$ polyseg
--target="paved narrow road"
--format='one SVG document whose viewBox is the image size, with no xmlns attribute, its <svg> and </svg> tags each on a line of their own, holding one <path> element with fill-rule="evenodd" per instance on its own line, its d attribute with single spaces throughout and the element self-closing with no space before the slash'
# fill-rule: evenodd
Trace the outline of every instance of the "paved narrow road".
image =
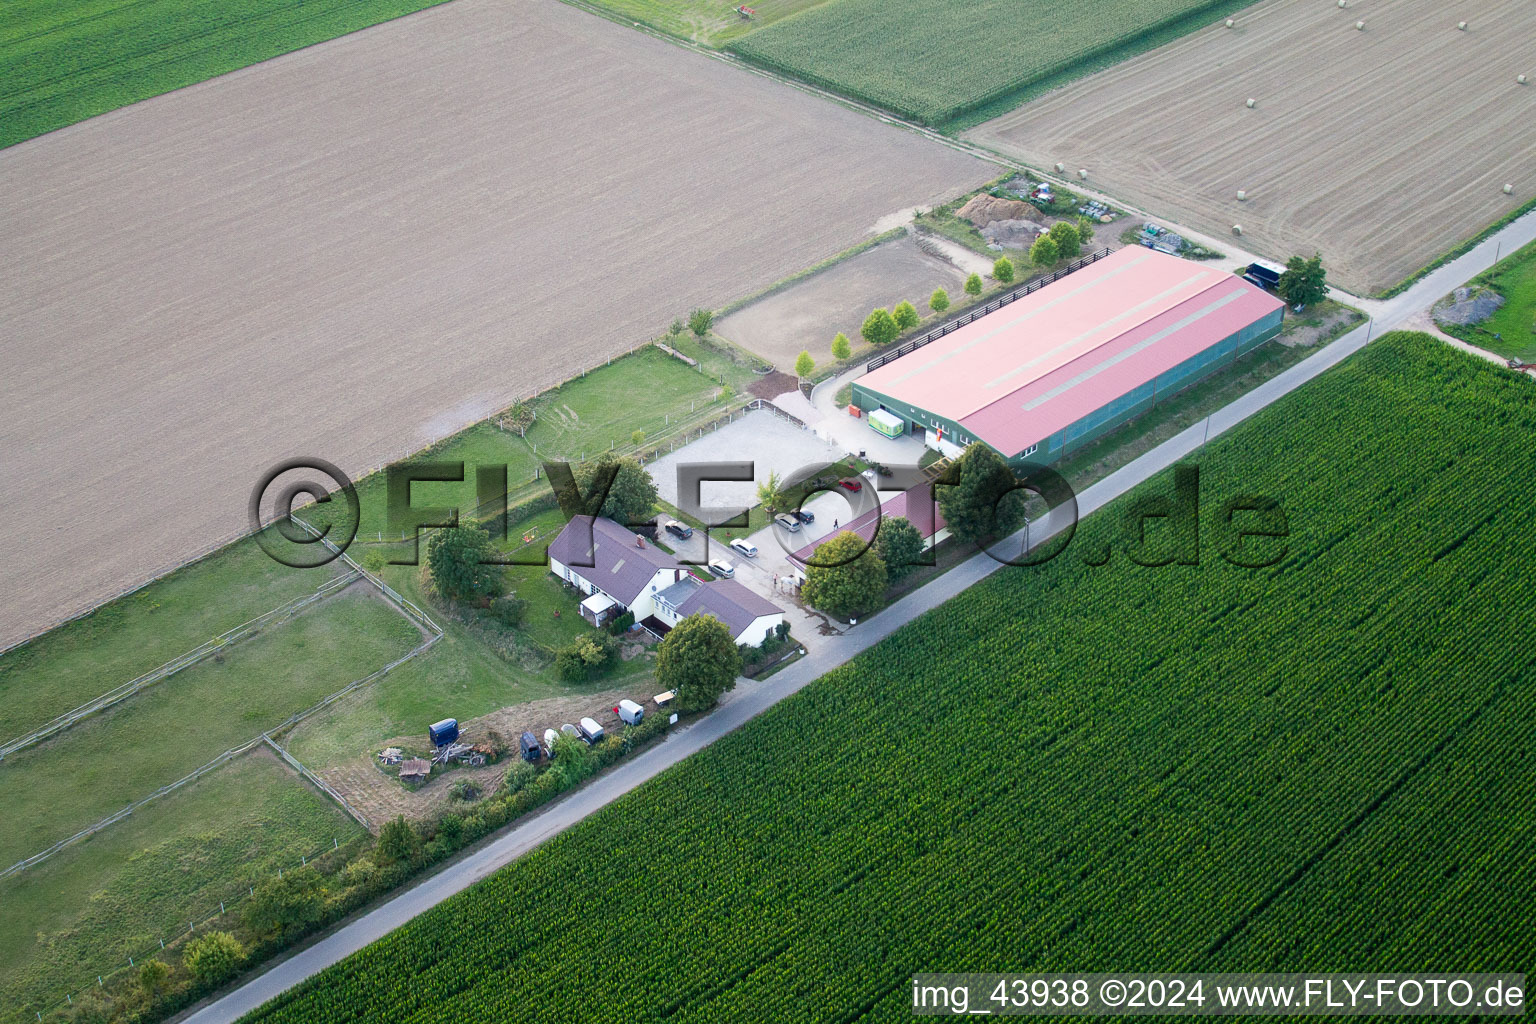
<svg viewBox="0 0 1536 1024">
<path fill-rule="evenodd" d="M 844 634 L 826 638 L 811 655 L 767 680 L 742 683 L 715 712 L 669 735 L 665 740 L 585 787 L 523 820 L 487 844 L 186 1017 L 189 1024 L 224 1024 L 235 1020 L 487 876 L 733 730 L 921 615 L 995 572 L 1001 564 L 982 552 Z M 1377 319 L 1354 331 L 1086 489 L 1079 495 L 1078 516 L 1085 516 L 1177 462 L 1203 444 L 1364 347 L 1369 339 L 1396 327 L 1462 283 L 1494 265 L 1496 252 L 1506 255 L 1536 239 L 1535 212 L 1506 227 L 1466 255 L 1444 266 L 1395 299 L 1371 304 Z M 1030 527 L 1030 542 L 1037 547 L 1067 524 L 1066 510 L 1060 509 Z"/>
</svg>

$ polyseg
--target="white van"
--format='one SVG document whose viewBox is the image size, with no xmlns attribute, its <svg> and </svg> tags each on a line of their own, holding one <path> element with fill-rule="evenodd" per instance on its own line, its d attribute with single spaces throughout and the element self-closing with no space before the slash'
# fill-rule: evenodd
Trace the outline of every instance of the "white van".
<svg viewBox="0 0 1536 1024">
<path fill-rule="evenodd" d="M 590 744 L 594 744 L 603 738 L 604 730 L 595 720 L 589 717 L 582 717 L 578 723 L 581 735 Z"/>
<path fill-rule="evenodd" d="M 732 539 L 729 545 L 731 548 L 743 556 L 749 558 L 756 558 L 758 555 L 758 550 L 755 545 L 743 538 Z"/>
<path fill-rule="evenodd" d="M 643 707 L 634 701 L 627 699 L 622 699 L 618 705 L 618 715 L 623 722 L 629 725 L 638 725 L 642 720 L 644 713 Z"/>
</svg>

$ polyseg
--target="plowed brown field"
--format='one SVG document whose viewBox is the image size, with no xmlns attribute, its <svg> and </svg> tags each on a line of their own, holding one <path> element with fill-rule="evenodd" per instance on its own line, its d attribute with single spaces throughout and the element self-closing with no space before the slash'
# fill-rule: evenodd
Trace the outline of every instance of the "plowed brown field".
<svg viewBox="0 0 1536 1024">
<path fill-rule="evenodd" d="M 1536 85 L 1518 85 L 1520 73 L 1536 82 L 1536 5 L 1527 0 L 1491 0 L 1457 6 L 1438 0 L 1351 0 L 1344 10 L 1330 0 L 1269 0 L 1237 15 L 1234 30 L 1216 25 L 1062 89 L 972 130 L 967 137 L 1043 168 L 1063 161 L 1071 173 L 1087 167 L 1091 185 L 1191 227 L 1219 236 L 1242 224 L 1245 246 L 1275 258 L 1321 250 L 1335 280 L 1355 292 L 1376 292 L 1391 286 L 1536 195 Z M 1513 197 L 1501 194 L 1504 183 L 1515 185 Z"/>
<path fill-rule="evenodd" d="M 0 644 L 15 640 L 174 565 L 242 529 L 247 495 L 264 469 L 290 455 L 315 454 L 357 474 L 453 431 L 520 397 L 659 333 L 674 315 L 757 290 L 858 240 L 887 212 L 949 197 L 988 178 L 990 166 L 925 139 L 550 0 L 460 0 L 68 127 L 0 152 L 0 327 L 6 361 L 0 379 L 0 547 L 7 561 L 0 611 Z"/>
</svg>

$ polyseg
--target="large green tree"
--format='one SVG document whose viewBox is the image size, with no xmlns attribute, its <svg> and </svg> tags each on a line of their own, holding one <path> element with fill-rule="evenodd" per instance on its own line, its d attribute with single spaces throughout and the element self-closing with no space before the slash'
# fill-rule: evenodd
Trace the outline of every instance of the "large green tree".
<svg viewBox="0 0 1536 1024">
<path fill-rule="evenodd" d="M 891 312 L 882 307 L 874 310 L 868 315 L 861 328 L 861 335 L 868 343 L 877 347 L 890 343 L 900 331 L 900 327 Z"/>
<path fill-rule="evenodd" d="M 917 326 L 921 321 L 920 315 L 909 301 L 903 300 L 896 305 L 892 312 L 892 317 L 899 329 L 905 331 Z"/>
<path fill-rule="evenodd" d="M 1058 258 L 1071 258 L 1077 256 L 1081 250 L 1082 238 L 1078 225 L 1074 222 L 1060 221 L 1050 227 L 1049 235 L 1056 244 Z"/>
<path fill-rule="evenodd" d="M 733 688 L 742 668 L 742 655 L 728 628 L 712 615 L 696 614 L 686 618 L 667 634 L 657 650 L 656 679 L 661 686 L 676 692 L 680 710 L 695 711 L 712 707 L 723 693 Z"/>
<path fill-rule="evenodd" d="M 889 581 L 895 583 L 918 567 L 923 554 L 924 542 L 917 528 L 905 517 L 893 517 L 882 521 L 876 538 L 875 551 L 885 564 Z"/>
<path fill-rule="evenodd" d="M 658 492 L 654 481 L 633 456 L 619 457 L 606 453 L 593 460 L 578 464 L 574 469 L 575 480 L 583 495 L 591 495 L 596 483 L 612 472 L 613 478 L 606 497 L 596 513 L 624 525 L 636 525 L 650 521 L 656 514 Z"/>
<path fill-rule="evenodd" d="M 805 582 L 801 589 L 802 596 L 807 603 L 836 617 L 850 618 L 874 608 L 882 598 L 888 584 L 886 565 L 876 550 L 855 533 L 844 530 L 818 546 L 810 562 L 805 568 Z"/>
<path fill-rule="evenodd" d="M 1304 307 L 1324 301 L 1330 291 L 1326 281 L 1326 273 L 1319 253 L 1310 258 L 1294 256 L 1287 262 L 1285 271 L 1281 274 L 1277 286 L 1277 293 L 1290 305 Z"/>
<path fill-rule="evenodd" d="M 1059 250 L 1055 241 L 1050 234 L 1046 233 L 1039 236 L 1032 245 L 1029 251 L 1029 260 L 1037 266 L 1049 266 L 1055 264 L 1060 258 Z"/>
<path fill-rule="evenodd" d="M 435 587 L 442 596 L 455 600 L 497 596 L 502 590 L 502 567 L 491 563 L 495 557 L 488 532 L 478 525 L 462 525 L 456 528 L 434 530 L 427 544 L 427 566 Z"/>
<path fill-rule="evenodd" d="M 1015 475 L 996 451 L 982 442 L 973 442 L 948 472 L 938 488 L 939 508 L 952 535 L 963 543 L 987 543 L 1010 534 L 1023 526 L 1026 493 L 1015 489 Z"/>
</svg>

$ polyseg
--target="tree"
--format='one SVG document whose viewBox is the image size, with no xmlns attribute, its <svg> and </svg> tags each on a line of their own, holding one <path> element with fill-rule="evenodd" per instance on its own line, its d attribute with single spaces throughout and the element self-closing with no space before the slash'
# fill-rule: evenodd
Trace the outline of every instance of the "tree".
<svg viewBox="0 0 1536 1024">
<path fill-rule="evenodd" d="M 632 432 L 630 439 L 633 445 L 638 448 L 644 444 L 646 437 L 645 431 L 637 429 Z"/>
<path fill-rule="evenodd" d="M 139 964 L 138 979 L 140 986 L 148 995 L 155 995 L 168 981 L 170 972 L 168 965 L 158 959 L 150 959 Z"/>
<path fill-rule="evenodd" d="M 1001 257 L 995 261 L 992 275 L 996 281 L 1006 284 L 1012 282 L 1015 275 L 1013 263 L 1006 257 Z"/>
<path fill-rule="evenodd" d="M 1095 236 L 1095 228 L 1093 222 L 1088 218 L 1084 216 L 1079 216 L 1076 223 L 1080 244 L 1085 246 L 1093 243 Z"/>
<path fill-rule="evenodd" d="M 575 638 L 568 644 L 556 650 L 555 667 L 561 679 L 572 682 L 585 681 L 596 677 L 609 665 L 617 653 L 618 643 L 611 635 L 584 633 Z"/>
<path fill-rule="evenodd" d="M 932 311 L 940 313 L 950 307 L 950 299 L 946 290 L 942 288 L 938 288 L 933 293 L 929 301 L 929 306 Z"/>
<path fill-rule="evenodd" d="M 502 571 L 500 565 L 488 564 L 493 558 L 490 537 L 485 529 L 473 524 L 434 531 L 427 544 L 427 562 L 430 575 L 439 593 L 448 599 L 461 600 L 498 595 L 502 587 Z"/>
<path fill-rule="evenodd" d="M 372 549 L 365 554 L 362 561 L 363 568 L 371 574 L 378 575 L 384 568 L 387 563 L 384 553 L 376 549 Z"/>
<path fill-rule="evenodd" d="M 413 860 L 419 851 L 420 839 L 412 826 L 401 815 L 385 823 L 380 832 L 374 856 L 375 861 L 383 865 Z"/>
<path fill-rule="evenodd" d="M 1290 306 L 1303 307 L 1316 304 L 1326 298 L 1330 290 L 1326 282 L 1326 272 L 1322 264 L 1320 254 L 1316 254 L 1308 260 L 1295 255 L 1287 262 L 1285 271 L 1281 274 L 1277 286 L 1277 292 Z"/>
<path fill-rule="evenodd" d="M 808 351 L 803 350 L 797 357 L 794 366 L 795 371 L 798 377 L 803 379 L 811 374 L 815 368 L 815 361 Z"/>
<path fill-rule="evenodd" d="M 306 867 L 287 872 L 278 877 L 268 879 L 255 887 L 243 913 L 246 926 L 258 935 L 281 937 L 317 924 L 322 919 L 324 908 L 324 893 L 319 875 L 311 868 Z"/>
<path fill-rule="evenodd" d="M 836 617 L 850 618 L 874 607 L 882 599 L 888 583 L 886 565 L 877 552 L 855 533 L 843 530 L 819 546 L 805 569 L 805 582 L 801 589 L 802 596 L 807 603 Z"/>
<path fill-rule="evenodd" d="M 877 308 L 868 315 L 861 328 L 861 336 L 873 346 L 880 347 L 890 343 L 900 333 L 900 328 L 892 314 L 884 308 Z"/>
<path fill-rule="evenodd" d="M 776 471 L 770 470 L 768 477 L 761 483 L 757 485 L 757 496 L 759 504 L 771 512 L 777 511 L 784 499 L 780 474 Z"/>
<path fill-rule="evenodd" d="M 681 335 L 685 329 L 685 324 L 681 318 L 675 318 L 669 328 L 668 334 L 673 337 Z"/>
<path fill-rule="evenodd" d="M 897 304 L 892 312 L 892 316 L 898 328 L 902 331 L 908 330 L 918 325 L 921 321 L 921 317 L 910 302 L 903 300 Z"/>
<path fill-rule="evenodd" d="M 1076 224 L 1065 221 L 1060 221 L 1051 226 L 1048 233 L 1056 245 L 1058 259 L 1069 259 L 1075 257 L 1081 250 L 1082 238 Z"/>
<path fill-rule="evenodd" d="M 892 583 L 897 582 L 919 566 L 924 547 L 923 540 L 918 530 L 904 517 L 893 517 L 882 522 L 876 539 L 875 550 L 885 564 L 888 578 Z"/>
<path fill-rule="evenodd" d="M 229 977 L 246 957 L 246 950 L 238 940 L 228 932 L 215 931 L 193 939 L 186 944 L 183 954 L 184 965 L 195 980 L 206 984 L 217 983 Z"/>
<path fill-rule="evenodd" d="M 958 475 L 958 481 L 938 488 L 938 505 L 952 535 L 963 543 L 986 543 L 1012 533 L 1023 525 L 1025 492 L 1013 489 L 1016 482 L 1014 474 L 996 451 L 982 442 L 973 442 L 950 472 Z"/>
<path fill-rule="evenodd" d="M 1059 251 L 1056 243 L 1048 232 L 1038 237 L 1031 247 L 1029 253 L 1030 262 L 1038 266 L 1051 266 L 1059 260 Z"/>
<path fill-rule="evenodd" d="M 983 283 L 980 275 L 972 272 L 965 281 L 964 288 L 965 293 L 971 296 L 979 296 L 983 289 Z"/>
<path fill-rule="evenodd" d="M 688 326 L 695 336 L 701 339 L 710 331 L 713 323 L 713 311 L 701 308 L 691 311 L 688 317 Z"/>
<path fill-rule="evenodd" d="M 574 477 L 582 495 L 590 495 L 596 481 L 616 466 L 613 478 L 606 497 L 595 513 L 625 525 L 638 524 L 650 521 L 655 516 L 658 496 L 655 482 L 634 457 L 619 457 L 607 452 L 597 458 L 574 467 Z"/>
<path fill-rule="evenodd" d="M 839 361 L 848 359 L 852 352 L 851 342 L 844 332 L 838 332 L 833 339 L 831 347 L 832 356 Z"/>
<path fill-rule="evenodd" d="M 728 628 L 712 615 L 696 614 L 686 618 L 667 634 L 657 650 L 656 679 L 658 684 L 676 692 L 678 706 L 685 711 L 703 710 L 716 704 L 721 694 L 733 688 L 742 667 L 742 656 Z"/>
</svg>

